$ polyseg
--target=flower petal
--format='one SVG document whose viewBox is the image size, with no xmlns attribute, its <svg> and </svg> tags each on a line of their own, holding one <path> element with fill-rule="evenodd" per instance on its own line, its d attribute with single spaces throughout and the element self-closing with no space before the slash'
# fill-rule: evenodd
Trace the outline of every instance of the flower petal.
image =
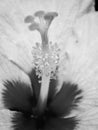
<svg viewBox="0 0 98 130">
<path fill-rule="evenodd" d="M 45 126 L 43 130 L 75 130 L 75 128 L 77 124 L 77 122 L 75 118 L 74 117 L 72 118 L 67 118 L 69 119 L 65 118 L 67 119 L 61 118 L 51 118 L 47 121 Z"/>
<path fill-rule="evenodd" d="M 5 89 L 4 82 L 9 81 L 14 81 L 12 80 L 16 81 L 19 81 L 25 84 L 27 84 L 27 86 L 28 88 L 26 89 L 33 89 L 29 86 L 31 85 L 30 80 L 28 76 L 29 75 L 27 75 L 11 62 L 5 57 L 4 56 L 0 54 L 0 129 L 12 130 L 11 129 L 11 124 L 12 126 L 11 119 L 13 113 L 6 108 L 4 102 L 3 97 L 3 93 L 6 88 Z M 12 88 L 8 88 L 12 90 L 14 89 Z M 18 99 L 20 100 L 19 97 Z M 16 96 L 18 96 L 17 94 Z"/>
<path fill-rule="evenodd" d="M 77 85 L 68 83 L 66 84 L 67 83 L 63 83 L 63 85 L 61 89 L 55 96 L 53 100 L 50 105 L 50 111 L 51 111 L 56 115 L 61 117 L 62 116 L 66 116 L 70 114 L 72 110 L 76 108 L 77 107 L 77 103 L 81 100 L 82 96 L 81 95 L 82 91 L 80 89 L 79 91 Z"/>
<path fill-rule="evenodd" d="M 25 115 L 21 113 L 16 113 L 13 115 L 12 122 L 13 123 L 12 128 L 15 130 L 37 130 L 36 127 L 36 123 L 35 119 L 34 119 L 27 115 Z"/>
<path fill-rule="evenodd" d="M 6 108 L 13 111 L 26 112 L 30 112 L 28 113 L 32 112 L 32 106 L 33 100 L 32 102 L 33 95 L 32 91 L 29 85 L 26 84 L 20 81 L 5 81 L 4 84 L 5 87 L 2 94 L 3 96 L 3 100 L 5 107 Z"/>
</svg>

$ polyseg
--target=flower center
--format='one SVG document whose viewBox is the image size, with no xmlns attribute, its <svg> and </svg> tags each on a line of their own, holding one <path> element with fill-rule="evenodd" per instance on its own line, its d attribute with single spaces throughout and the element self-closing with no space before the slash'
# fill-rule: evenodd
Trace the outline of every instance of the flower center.
<svg viewBox="0 0 98 130">
<path fill-rule="evenodd" d="M 40 93 L 38 103 L 38 105 L 41 110 L 41 112 L 43 111 L 47 102 L 48 93 L 49 89 L 50 79 L 52 78 L 56 78 L 57 74 L 58 67 L 59 63 L 59 54 L 60 50 L 55 42 L 55 44 L 54 44 L 51 42 L 49 42 L 48 35 L 48 30 L 50 26 L 51 23 L 56 16 L 58 16 L 59 15 L 55 12 L 50 12 L 46 13 L 43 11 L 39 11 L 35 12 L 34 16 L 28 16 L 25 18 L 25 22 L 28 23 L 30 23 L 29 27 L 30 31 L 32 31 L 36 30 L 40 33 L 42 41 L 42 43 L 36 43 L 36 45 L 37 46 L 33 47 L 32 55 L 33 53 L 33 64 L 36 70 L 36 75 L 40 78 L 41 78 L 41 85 Z"/>
</svg>

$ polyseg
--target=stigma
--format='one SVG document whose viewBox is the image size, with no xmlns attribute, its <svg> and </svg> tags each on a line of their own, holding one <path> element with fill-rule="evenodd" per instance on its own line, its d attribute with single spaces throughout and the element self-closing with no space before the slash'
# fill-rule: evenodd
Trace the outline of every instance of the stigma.
<svg viewBox="0 0 98 130">
<path fill-rule="evenodd" d="M 48 50 L 47 49 L 47 47 L 49 47 L 48 32 L 50 26 L 52 21 L 53 21 L 54 18 L 58 16 L 59 15 L 55 12 L 50 12 L 46 13 L 43 11 L 37 11 L 37 13 L 36 11 L 32 17 L 31 15 L 26 17 L 25 20 L 26 23 L 30 23 L 29 28 L 30 31 L 32 31 L 36 30 L 40 33 L 42 41 L 43 52 L 44 51 Z"/>
</svg>

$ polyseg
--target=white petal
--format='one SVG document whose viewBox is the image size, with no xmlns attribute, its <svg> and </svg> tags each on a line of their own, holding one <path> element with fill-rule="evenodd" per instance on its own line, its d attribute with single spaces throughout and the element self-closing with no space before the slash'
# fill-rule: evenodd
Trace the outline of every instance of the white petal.
<svg viewBox="0 0 98 130">
<path fill-rule="evenodd" d="M 8 111 L 10 110 L 5 109 L 3 102 L 2 95 L 3 89 L 5 88 L 3 84 L 5 80 L 6 81 L 8 80 L 10 81 L 14 80 L 14 81 L 18 80 L 16 81 L 22 81 L 22 82 L 30 85 L 31 87 L 31 83 L 29 77 L 22 71 L 16 66 L 3 56 L 1 54 L 0 56 L 0 129 L 3 130 L 12 130 L 11 127 L 12 123 L 11 122 L 11 118 L 13 114 L 13 112 Z"/>
<path fill-rule="evenodd" d="M 35 42 L 40 42 L 41 40 L 40 36 L 38 32 L 30 32 L 28 28 L 28 25 L 24 23 L 24 21 L 25 17 L 29 15 L 33 15 L 36 11 L 41 10 L 43 10 L 47 12 L 50 11 L 55 11 L 59 14 L 58 18 L 55 19 L 51 26 L 49 33 L 49 40 L 53 42 L 58 42 L 60 46 L 62 42 L 65 44 L 65 38 L 66 38 L 68 34 L 70 29 L 68 29 L 72 26 L 74 19 L 78 16 L 82 9 L 82 13 L 91 2 L 92 4 L 92 0 L 83 0 L 81 4 L 81 1 L 79 0 L 77 3 L 77 0 L 46 0 L 48 1 L 42 0 L 17 0 L 18 1 L 12 0 L 2 0 L 4 1 L 0 1 L 0 51 L 4 54 L 10 59 L 17 63 L 24 71 L 29 72 L 32 68 L 32 56 L 31 52 L 32 50 L 32 46 L 34 46 Z M 82 5 L 85 5 L 85 8 L 83 8 L 84 6 Z"/>
<path fill-rule="evenodd" d="M 83 98 L 79 104 L 79 105 L 75 111 L 72 111 L 72 115 L 70 116 L 75 116 L 80 120 L 78 125 L 77 126 L 77 130 L 88 130 L 86 129 L 93 130 L 97 130 L 98 128 L 98 35 L 97 37 L 98 31 L 98 22 L 97 24 L 98 18 L 98 14 L 96 13 L 91 13 L 89 14 L 84 16 L 77 20 L 77 22 L 74 29 L 75 29 L 78 38 L 78 42 L 76 42 L 75 38 L 70 36 L 65 51 L 68 56 L 64 63 L 64 67 L 66 67 L 62 69 L 63 74 L 62 78 L 64 78 L 64 81 L 73 83 L 78 84 L 79 89 L 83 90 L 82 97 L 83 95 Z"/>
</svg>

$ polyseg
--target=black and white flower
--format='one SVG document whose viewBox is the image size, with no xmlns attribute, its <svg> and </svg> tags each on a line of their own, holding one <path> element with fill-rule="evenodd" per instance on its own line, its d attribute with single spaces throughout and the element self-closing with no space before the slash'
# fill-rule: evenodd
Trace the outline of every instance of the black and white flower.
<svg viewBox="0 0 98 130">
<path fill-rule="evenodd" d="M 98 80 L 98 63 L 97 54 L 98 56 L 97 33 L 97 14 L 94 10 L 94 0 L 85 0 L 81 1 L 71 0 L 62 1 L 56 0 L 45 0 L 47 1 L 39 0 L 35 1 L 29 0 L 28 1 L 24 0 L 23 1 L 19 0 L 15 1 L 16 0 L 5 0 L 0 2 L 0 118 L 0 130 L 54 130 L 98 130 L 98 86 L 97 88 Z"/>
</svg>

